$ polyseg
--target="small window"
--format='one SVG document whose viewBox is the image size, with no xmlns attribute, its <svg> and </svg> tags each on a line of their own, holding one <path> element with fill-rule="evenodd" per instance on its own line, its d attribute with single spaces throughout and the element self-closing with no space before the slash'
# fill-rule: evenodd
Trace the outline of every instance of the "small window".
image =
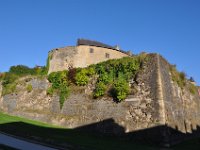
<svg viewBox="0 0 200 150">
<path fill-rule="evenodd" d="M 105 55 L 106 58 L 110 58 L 110 56 L 107 52 Z"/>
<path fill-rule="evenodd" d="M 92 48 L 90 48 L 90 53 L 94 53 L 94 49 Z"/>
</svg>

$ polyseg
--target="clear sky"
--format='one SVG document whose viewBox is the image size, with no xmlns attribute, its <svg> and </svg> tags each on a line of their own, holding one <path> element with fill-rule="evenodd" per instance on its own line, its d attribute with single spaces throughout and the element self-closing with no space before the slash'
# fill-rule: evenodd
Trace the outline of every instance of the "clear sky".
<svg viewBox="0 0 200 150">
<path fill-rule="evenodd" d="M 137 54 L 143 51 L 160 53 L 171 63 L 177 65 L 178 70 L 186 72 L 189 78 L 192 75 L 199 85 L 200 83 L 200 70 L 199 66 L 200 46 L 200 0 L 0 0 L 0 72 L 8 71 L 10 66 L 21 64 L 33 67 L 36 65 L 45 65 L 48 53 L 51 49 L 71 45 L 75 45 L 77 38 L 85 38 L 102 42 L 110 45 L 114 45 L 118 44 L 124 50 L 129 50 Z"/>
</svg>

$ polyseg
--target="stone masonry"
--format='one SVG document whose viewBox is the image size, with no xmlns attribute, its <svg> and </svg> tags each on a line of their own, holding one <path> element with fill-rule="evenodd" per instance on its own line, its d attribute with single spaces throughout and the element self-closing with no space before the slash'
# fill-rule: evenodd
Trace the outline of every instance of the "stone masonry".
<svg viewBox="0 0 200 150">
<path fill-rule="evenodd" d="M 131 54 L 125 53 L 127 52 L 122 51 L 109 47 L 103 47 L 91 45 L 79 45 L 75 46 L 70 46 L 62 48 L 53 49 L 53 50 L 49 52 L 49 59 L 50 57 L 49 64 L 49 71 L 48 73 L 65 70 L 68 70 L 69 67 L 73 67 L 75 68 L 82 67 L 80 68 L 86 67 L 92 64 L 94 64 L 111 59 L 118 59 L 123 57 L 127 57 Z"/>
<path fill-rule="evenodd" d="M 20 79 L 20 83 L 17 87 L 16 93 L 14 93 L 0 97 L 0 111 L 7 112 L 7 113 L 32 119 L 46 122 L 71 128 L 75 128 L 94 124 L 109 119 L 113 119 L 119 126 L 123 127 L 125 134 L 132 133 L 161 126 L 167 126 L 181 133 L 190 133 L 196 130 L 200 123 L 199 114 L 200 116 L 200 98 L 198 94 L 191 94 L 187 88 L 181 89 L 177 84 L 173 82 L 169 69 L 169 63 L 158 54 L 147 54 L 150 56 L 148 61 L 143 65 L 143 69 L 138 74 L 137 83 L 132 83 L 137 92 L 128 96 L 126 100 L 120 103 L 116 103 L 109 97 L 104 97 L 97 99 L 92 99 L 89 92 L 91 87 L 90 86 L 80 87 L 73 87 L 70 97 L 66 100 L 62 109 L 60 111 L 59 102 L 59 96 L 55 95 L 51 97 L 46 95 L 46 91 L 50 84 L 47 79 L 38 79 L 34 77 L 28 77 Z M 160 143 L 165 142 L 172 143 L 171 141 L 180 137 L 164 128 L 164 129 L 158 131 L 153 134 L 145 134 L 145 138 L 150 138 Z M 103 126 L 96 126 L 97 131 L 103 133 L 108 132 L 113 135 L 123 135 L 122 131 L 116 128 Z M 60 57 L 60 62 L 64 58 L 68 58 L 68 53 L 61 49 L 54 53 L 53 58 L 50 63 L 52 63 Z M 79 52 L 78 47 L 73 47 L 69 48 L 76 50 L 69 54 L 71 55 L 75 55 Z M 26 91 L 27 84 L 32 84 L 33 90 L 30 92 Z M 82 46 L 82 50 L 86 52 L 91 46 Z M 51 65 L 51 71 L 53 71 L 53 66 Z M 0 94 L 2 88 L 0 84 Z M 92 54 L 89 53 L 87 57 Z M 87 64 L 86 62 L 81 65 Z M 59 69 L 63 69 L 61 66 Z M 91 60 L 88 64 L 92 62 Z"/>
</svg>

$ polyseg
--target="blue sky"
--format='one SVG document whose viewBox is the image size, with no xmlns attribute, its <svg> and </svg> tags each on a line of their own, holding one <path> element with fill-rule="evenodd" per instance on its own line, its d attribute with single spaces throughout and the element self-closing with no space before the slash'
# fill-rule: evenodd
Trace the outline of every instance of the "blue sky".
<svg viewBox="0 0 200 150">
<path fill-rule="evenodd" d="M 51 49 L 71 45 L 75 45 L 77 38 L 86 38 L 103 42 L 110 45 L 114 45 L 118 44 L 122 49 L 131 51 L 137 54 L 143 51 L 160 53 L 171 63 L 177 65 L 178 70 L 186 72 L 189 77 L 192 75 L 199 85 L 200 83 L 200 71 L 199 67 L 200 45 L 200 0 L 0 0 L 0 72 L 8 71 L 9 67 L 13 65 L 23 64 L 33 68 L 36 65 L 45 65 L 48 53 Z"/>
</svg>

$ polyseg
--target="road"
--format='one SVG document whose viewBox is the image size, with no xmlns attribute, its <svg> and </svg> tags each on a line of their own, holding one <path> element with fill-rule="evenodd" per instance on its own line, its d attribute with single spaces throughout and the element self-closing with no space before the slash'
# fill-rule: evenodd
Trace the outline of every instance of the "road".
<svg viewBox="0 0 200 150">
<path fill-rule="evenodd" d="M 16 138 L 2 133 L 0 133 L 0 144 L 7 145 L 7 146 L 22 150 L 57 150 L 57 149 L 49 147 L 46 146 L 33 143 L 19 139 Z"/>
</svg>

